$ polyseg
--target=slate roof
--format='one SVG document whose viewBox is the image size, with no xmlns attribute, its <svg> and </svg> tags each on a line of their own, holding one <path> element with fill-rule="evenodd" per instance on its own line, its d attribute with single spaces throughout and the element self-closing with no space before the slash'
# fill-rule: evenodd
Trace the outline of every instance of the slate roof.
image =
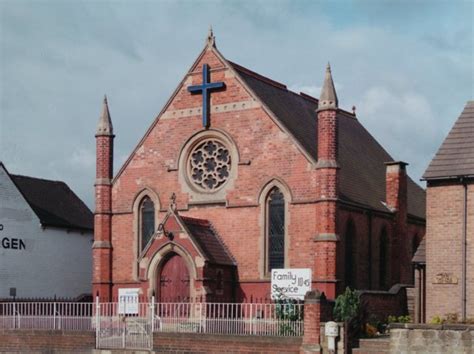
<svg viewBox="0 0 474 354">
<path fill-rule="evenodd" d="M 338 114 L 338 127 L 339 151 L 338 162 L 341 168 L 340 179 L 340 198 L 345 201 L 355 203 L 379 211 L 389 211 L 382 202 L 386 200 L 385 185 L 386 167 L 384 163 L 394 160 L 352 114 L 339 109 Z M 288 90 L 286 86 L 258 74 L 237 64 L 229 62 L 243 80 L 255 93 L 299 143 L 306 152 L 316 161 L 317 157 L 317 127 L 316 110 L 318 106 L 318 100 L 303 93 L 298 94 Z M 408 177 L 408 213 L 416 217 L 425 218 L 425 190 Z"/>
<path fill-rule="evenodd" d="M 92 231 L 94 223 L 94 218 L 93 214 L 90 210 L 76 194 L 63 182 L 10 174 L 13 181 L 40 220 L 42 225 L 73 229 Z"/>
<path fill-rule="evenodd" d="M 194 218 L 182 216 L 180 216 L 181 219 L 190 233 L 192 238 L 198 245 L 210 263 L 224 265 L 235 265 L 236 263 L 224 243 L 208 220 Z"/>
<path fill-rule="evenodd" d="M 413 263 L 424 264 L 426 264 L 426 243 L 425 238 L 423 238 L 418 247 L 412 260 Z"/>
<path fill-rule="evenodd" d="M 440 147 L 424 174 L 422 178 L 428 180 L 437 179 L 455 178 L 462 176 L 474 176 L 474 101 L 468 101 L 463 111 Z"/>
</svg>

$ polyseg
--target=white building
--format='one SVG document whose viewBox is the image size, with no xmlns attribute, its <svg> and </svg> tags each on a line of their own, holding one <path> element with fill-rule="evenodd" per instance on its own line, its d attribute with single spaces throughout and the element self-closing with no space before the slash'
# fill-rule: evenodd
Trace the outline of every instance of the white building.
<svg viewBox="0 0 474 354">
<path fill-rule="evenodd" d="M 93 214 L 64 182 L 54 181 L 10 174 L 0 161 L 0 299 L 10 298 L 15 294 L 17 298 L 60 297 L 77 297 L 91 292 L 93 225 Z"/>
</svg>

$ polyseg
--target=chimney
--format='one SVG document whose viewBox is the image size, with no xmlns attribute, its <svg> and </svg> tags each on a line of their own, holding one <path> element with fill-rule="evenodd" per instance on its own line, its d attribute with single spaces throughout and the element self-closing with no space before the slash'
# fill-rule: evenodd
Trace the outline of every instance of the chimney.
<svg viewBox="0 0 474 354">
<path fill-rule="evenodd" d="M 386 167 L 386 204 L 389 209 L 394 212 L 400 212 L 406 214 L 407 204 L 407 179 L 406 166 L 409 164 L 402 161 L 393 161 L 385 163 Z"/>
<path fill-rule="evenodd" d="M 390 273 L 391 283 L 410 283 L 412 271 L 411 264 L 411 247 L 408 240 L 407 225 L 407 176 L 406 169 L 407 163 L 400 161 L 393 161 L 391 162 L 386 162 L 386 205 L 394 214 L 394 220 L 393 231 L 390 242 Z"/>
</svg>

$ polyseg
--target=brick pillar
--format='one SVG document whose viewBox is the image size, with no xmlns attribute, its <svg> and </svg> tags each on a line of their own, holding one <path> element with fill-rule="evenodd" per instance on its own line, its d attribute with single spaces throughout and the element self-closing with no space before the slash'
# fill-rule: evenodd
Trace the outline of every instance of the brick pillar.
<svg viewBox="0 0 474 354">
<path fill-rule="evenodd" d="M 114 136 L 106 98 L 104 98 L 103 111 L 99 121 L 96 136 L 96 166 L 95 199 L 96 205 L 94 221 L 93 265 L 93 296 L 98 295 L 106 301 L 111 300 L 111 283 L 112 279 L 111 268 L 112 247 L 111 240 L 111 219 L 112 215 L 111 200 L 111 196 L 113 169 L 113 142 Z"/>
<path fill-rule="evenodd" d="M 407 225 L 407 176 L 406 169 L 407 163 L 400 161 L 386 162 L 386 202 L 387 206 L 394 214 L 394 220 L 393 231 L 390 243 L 390 263 L 391 283 L 401 283 L 405 284 L 412 283 L 413 276 L 412 273 L 411 260 L 412 252 L 411 241 L 408 234 Z"/>
<path fill-rule="evenodd" d="M 325 295 L 317 290 L 313 291 L 309 291 L 305 296 L 304 303 L 304 334 L 301 348 L 300 349 L 300 353 L 315 353 L 323 351 L 320 344 L 321 320 L 322 306 L 324 306 L 325 300 Z"/>
<path fill-rule="evenodd" d="M 315 255 L 314 276 L 318 289 L 325 292 L 329 298 L 334 299 L 336 295 L 336 287 L 337 283 L 336 272 L 336 248 L 339 238 L 337 234 L 337 214 L 338 180 L 339 168 L 337 163 L 338 147 L 338 131 L 337 108 L 319 108 L 317 115 L 318 123 L 318 161 L 316 167 L 316 171 L 318 183 L 318 202 L 316 210 L 317 212 L 317 234 L 314 239 L 315 243 Z"/>
</svg>

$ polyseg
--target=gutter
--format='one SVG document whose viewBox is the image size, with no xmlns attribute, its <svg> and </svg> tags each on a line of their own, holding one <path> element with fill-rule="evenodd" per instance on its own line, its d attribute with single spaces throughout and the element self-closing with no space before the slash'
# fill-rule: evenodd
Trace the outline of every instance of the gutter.
<svg viewBox="0 0 474 354">
<path fill-rule="evenodd" d="M 427 181 L 425 182 L 434 181 L 438 181 L 455 180 L 459 179 L 461 180 L 470 178 L 474 178 L 474 174 L 469 174 L 467 175 L 454 175 L 450 176 L 450 175 L 445 176 L 433 177 L 424 177 L 420 178 L 420 181 Z"/>
<path fill-rule="evenodd" d="M 468 188 L 467 181 L 463 178 L 459 179 L 463 185 L 464 189 L 463 204 L 463 219 L 462 242 L 462 271 L 461 288 L 462 286 L 461 295 L 461 318 L 464 323 L 467 317 L 467 216 Z"/>
</svg>

